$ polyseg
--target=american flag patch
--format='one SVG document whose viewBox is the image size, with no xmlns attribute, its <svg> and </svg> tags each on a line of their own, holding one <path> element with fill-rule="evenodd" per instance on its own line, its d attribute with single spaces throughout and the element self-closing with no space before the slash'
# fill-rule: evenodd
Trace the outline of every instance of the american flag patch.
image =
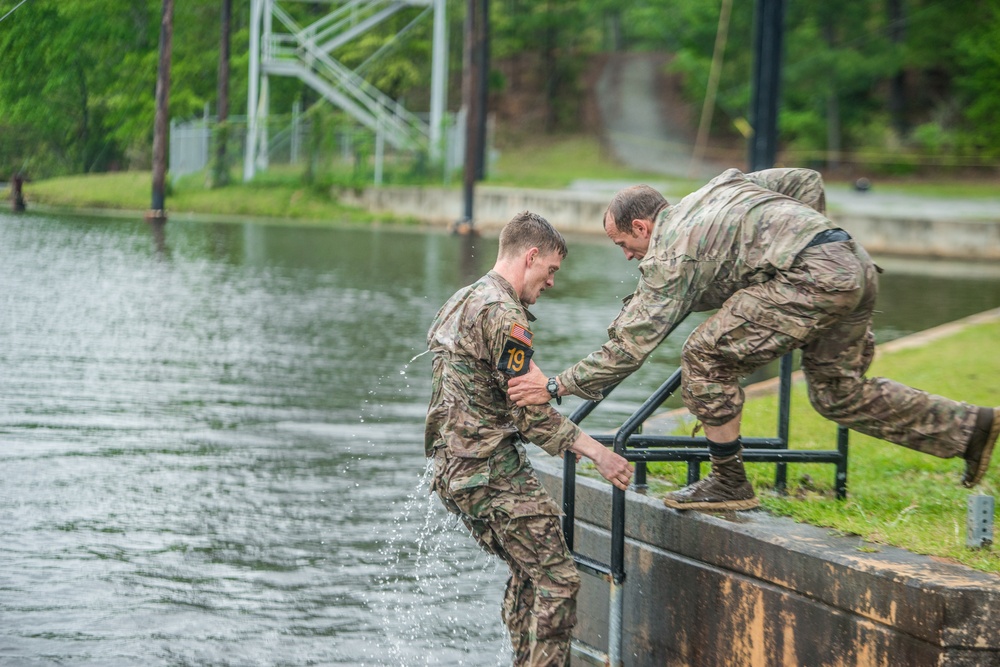
<svg viewBox="0 0 1000 667">
<path fill-rule="evenodd" d="M 514 323 L 510 333 L 510 337 L 525 344 L 530 347 L 532 344 L 532 339 L 533 335 L 531 331 L 516 323 Z"/>
</svg>

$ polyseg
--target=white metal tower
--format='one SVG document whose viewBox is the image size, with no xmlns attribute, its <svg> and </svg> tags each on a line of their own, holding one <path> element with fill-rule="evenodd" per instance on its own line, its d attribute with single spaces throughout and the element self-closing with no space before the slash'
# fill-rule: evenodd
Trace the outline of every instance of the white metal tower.
<svg viewBox="0 0 1000 667">
<path fill-rule="evenodd" d="M 269 76 L 288 76 L 298 78 L 376 134 L 376 173 L 381 173 L 381 148 L 383 140 L 400 149 L 428 148 L 432 160 L 440 158 L 446 93 L 447 57 L 445 0 L 283 0 L 329 5 L 329 13 L 309 25 L 301 26 L 281 7 L 278 0 L 251 0 L 247 121 L 248 125 L 244 163 L 244 180 L 251 180 L 258 168 L 266 168 L 268 147 L 267 122 L 269 107 Z M 424 7 L 411 26 L 430 12 L 433 16 L 433 41 L 431 73 L 431 105 L 428 122 L 411 113 L 331 55 L 337 49 L 407 7 Z"/>
</svg>

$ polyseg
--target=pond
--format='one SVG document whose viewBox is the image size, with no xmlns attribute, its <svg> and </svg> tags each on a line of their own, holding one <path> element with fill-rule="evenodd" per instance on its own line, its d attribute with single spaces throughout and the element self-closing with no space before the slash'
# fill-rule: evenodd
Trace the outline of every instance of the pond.
<svg viewBox="0 0 1000 667">
<path fill-rule="evenodd" d="M 332 228 L 171 220 L 160 234 L 141 221 L 0 213 L 0 467 L 0 663 L 98 665 L 509 665 L 499 607 L 505 574 L 427 494 L 421 427 L 429 391 L 429 356 L 419 357 L 430 320 L 448 296 L 492 267 L 496 239 L 470 240 L 435 231 L 347 227 Z M 571 238 L 571 251 L 551 290 L 536 304 L 536 361 L 554 373 L 599 346 L 620 302 L 634 287 L 636 272 L 604 238 Z M 881 342 L 1000 305 L 1000 273 L 985 266 L 896 261 L 887 263 L 877 327 Z M 620 423 L 675 366 L 681 330 L 594 415 L 594 424 L 605 429 Z"/>
</svg>

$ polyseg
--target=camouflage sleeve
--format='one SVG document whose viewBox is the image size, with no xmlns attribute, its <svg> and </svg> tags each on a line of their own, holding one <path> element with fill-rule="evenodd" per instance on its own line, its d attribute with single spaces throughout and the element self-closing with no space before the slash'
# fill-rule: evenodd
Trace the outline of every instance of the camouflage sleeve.
<svg viewBox="0 0 1000 667">
<path fill-rule="evenodd" d="M 746 174 L 746 178 L 758 186 L 793 198 L 809 206 L 820 213 L 825 215 L 825 189 L 821 173 L 808 169 L 769 169 Z"/>
<path fill-rule="evenodd" d="M 507 350 L 510 330 L 515 323 L 527 329 L 529 325 L 522 314 L 499 304 L 488 312 L 484 325 L 484 338 L 488 343 L 491 356 L 490 362 L 494 378 L 505 398 L 508 412 L 511 416 L 515 426 L 524 438 L 537 445 L 547 453 L 554 456 L 562 455 L 575 442 L 581 431 L 579 427 L 548 404 L 539 406 L 518 407 L 507 395 L 508 381 L 513 375 L 498 370 L 498 366 L 508 361 L 503 358 Z M 528 366 L 527 361 L 523 369 L 526 373 Z"/>
<path fill-rule="evenodd" d="M 652 351 L 670 334 L 689 312 L 690 308 L 686 286 L 691 285 L 695 277 L 688 274 L 689 264 L 684 262 L 679 266 L 658 264 L 656 268 L 640 265 L 643 275 L 634 294 L 627 298 L 620 313 L 608 329 L 609 341 L 599 349 L 558 376 L 558 381 L 569 393 L 592 400 L 600 400 L 602 390 L 619 382 L 639 368 Z"/>
</svg>

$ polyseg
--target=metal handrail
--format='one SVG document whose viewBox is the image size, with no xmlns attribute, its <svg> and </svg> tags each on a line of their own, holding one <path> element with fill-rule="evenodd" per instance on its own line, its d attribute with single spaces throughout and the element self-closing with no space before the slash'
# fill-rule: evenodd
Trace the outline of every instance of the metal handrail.
<svg viewBox="0 0 1000 667">
<path fill-rule="evenodd" d="M 637 465 L 637 484 L 641 465 L 642 474 L 648 461 L 688 461 L 688 484 L 697 481 L 699 464 L 710 459 L 707 437 L 695 437 L 645 435 L 640 433 L 643 423 L 681 386 L 681 369 L 677 369 L 660 386 L 622 425 L 615 434 L 591 436 L 603 445 L 613 446 L 615 452 Z M 788 450 L 792 361 L 789 353 L 780 360 L 779 418 L 777 438 L 744 438 L 742 457 L 748 462 L 776 462 L 775 488 L 783 492 L 786 486 L 787 463 L 836 463 L 835 487 L 838 499 L 846 498 L 848 429 L 838 425 L 837 450 Z M 622 623 L 624 604 L 625 491 L 612 487 L 611 538 L 611 563 L 607 565 L 573 551 L 575 561 L 582 570 L 608 580 L 610 584 L 609 619 L 607 664 L 617 666 L 622 664 Z M 572 551 L 574 542 L 576 456 L 568 451 L 564 459 L 563 492 L 563 529 L 568 548 Z M 600 401 L 589 400 L 580 405 L 568 419 L 577 425 L 595 410 Z M 614 385 L 604 392 L 605 398 L 618 385 Z M 588 654 L 593 652 L 593 647 L 586 647 Z"/>
</svg>

